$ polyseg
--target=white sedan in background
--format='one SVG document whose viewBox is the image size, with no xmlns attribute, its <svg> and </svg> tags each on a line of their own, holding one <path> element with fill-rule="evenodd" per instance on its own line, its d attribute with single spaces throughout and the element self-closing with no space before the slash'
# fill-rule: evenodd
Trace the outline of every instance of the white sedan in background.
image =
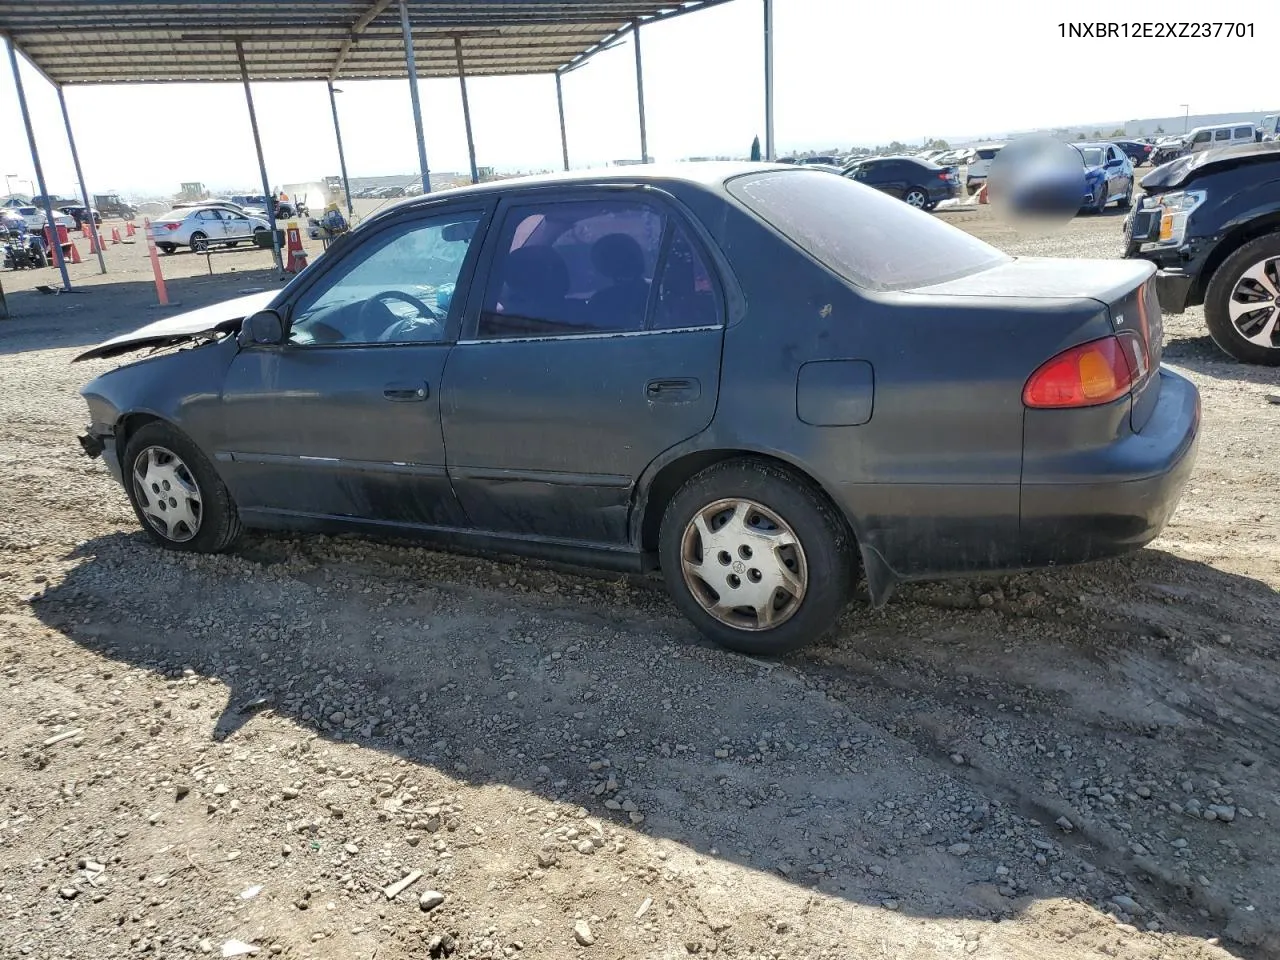
<svg viewBox="0 0 1280 960">
<path fill-rule="evenodd" d="M 256 233 L 270 231 L 266 220 L 242 214 L 216 205 L 195 208 L 175 210 L 153 220 L 151 224 L 151 236 L 156 246 L 164 253 L 171 254 L 180 246 L 186 246 L 196 253 L 203 252 L 211 246 L 235 246 L 242 241 L 252 241 Z"/>
<path fill-rule="evenodd" d="M 37 233 L 43 230 L 47 221 L 46 212 L 35 206 L 18 206 L 13 208 L 21 215 L 26 224 L 29 231 Z M 74 218 L 55 209 L 54 218 L 57 225 L 73 229 L 76 225 Z"/>
</svg>

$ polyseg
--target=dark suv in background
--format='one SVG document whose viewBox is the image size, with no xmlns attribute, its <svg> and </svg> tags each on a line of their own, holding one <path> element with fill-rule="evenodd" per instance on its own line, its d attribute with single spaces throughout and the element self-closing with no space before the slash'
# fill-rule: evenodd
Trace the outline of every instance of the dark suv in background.
<svg viewBox="0 0 1280 960">
<path fill-rule="evenodd" d="M 1140 181 L 1144 192 L 1125 225 L 1125 257 L 1147 259 L 1157 265 L 1157 291 L 1162 311 L 1176 314 L 1203 303 L 1208 330 L 1218 347 L 1242 362 L 1280 366 L 1280 142 L 1247 144 L 1190 154 L 1157 168 Z"/>
</svg>

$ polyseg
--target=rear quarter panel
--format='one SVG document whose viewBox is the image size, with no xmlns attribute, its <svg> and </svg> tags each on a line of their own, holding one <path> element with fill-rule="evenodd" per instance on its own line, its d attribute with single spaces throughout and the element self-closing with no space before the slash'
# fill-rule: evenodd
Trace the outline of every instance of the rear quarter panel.
<svg viewBox="0 0 1280 960">
<path fill-rule="evenodd" d="M 744 318 L 726 331 L 720 400 L 711 426 L 698 442 L 704 447 L 761 451 L 801 467 L 822 485 L 844 511 L 863 547 L 874 550 L 901 578 L 1011 566 L 1017 564 L 1023 431 L 1022 387 L 1035 368 L 1065 347 L 1111 332 L 1099 303 L 1091 300 L 1044 301 L 868 292 L 852 287 L 736 206 L 727 203 L 714 221 L 713 232 L 741 282 L 747 304 Z M 874 392 L 870 419 L 858 425 L 814 426 L 797 416 L 797 383 L 803 364 L 831 359 L 863 361 L 873 369 Z"/>
</svg>

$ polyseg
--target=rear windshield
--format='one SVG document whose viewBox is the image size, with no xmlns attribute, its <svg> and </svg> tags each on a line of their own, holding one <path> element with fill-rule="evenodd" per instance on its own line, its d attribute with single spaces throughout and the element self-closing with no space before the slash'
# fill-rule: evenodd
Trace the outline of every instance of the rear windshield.
<svg viewBox="0 0 1280 960">
<path fill-rule="evenodd" d="M 906 289 L 939 283 L 994 266 L 1012 259 L 990 245 L 887 194 L 841 176 L 801 169 L 740 176 L 727 182 L 727 190 L 754 213 L 840 277 L 860 287 L 879 290 Z"/>
<path fill-rule="evenodd" d="M 999 148 L 995 148 L 991 149 L 981 149 L 977 151 L 977 158 L 984 160 L 993 160 L 999 151 Z"/>
</svg>

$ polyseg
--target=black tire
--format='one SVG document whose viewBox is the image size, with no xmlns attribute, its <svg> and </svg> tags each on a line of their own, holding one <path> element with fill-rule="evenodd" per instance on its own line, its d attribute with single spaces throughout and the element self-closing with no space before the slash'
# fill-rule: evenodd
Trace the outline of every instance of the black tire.
<svg viewBox="0 0 1280 960">
<path fill-rule="evenodd" d="M 1105 179 L 1097 189 L 1089 210 L 1096 215 L 1102 215 L 1105 211 L 1107 203 L 1107 185 Z"/>
<path fill-rule="evenodd" d="M 1241 362 L 1269 366 L 1280 366 L 1280 331 L 1273 332 L 1271 341 L 1278 346 L 1269 347 L 1251 342 L 1235 325 L 1230 318 L 1228 305 L 1236 286 L 1251 267 L 1270 258 L 1277 258 L 1270 274 L 1274 282 L 1280 278 L 1280 233 L 1272 233 L 1248 242 L 1229 255 L 1214 272 L 1208 284 L 1204 302 L 1206 325 L 1213 340 L 1223 351 Z M 1278 306 L 1273 300 L 1272 310 Z M 1260 309 L 1266 303 L 1260 301 Z"/>
<path fill-rule="evenodd" d="M 191 235 L 190 242 L 190 248 L 193 253 L 203 253 L 208 249 L 209 243 L 207 236 L 203 232 L 197 231 Z"/>
<path fill-rule="evenodd" d="M 833 626 L 852 594 L 857 570 L 856 549 L 846 523 L 826 497 L 807 480 L 771 462 L 754 458 L 743 458 L 716 463 L 690 478 L 675 494 L 664 511 L 659 538 L 659 555 L 666 587 L 680 611 L 709 639 L 724 647 L 747 654 L 772 656 L 784 654 L 815 642 Z M 683 540 L 696 515 L 723 499 L 747 499 L 769 510 L 790 527 L 800 545 L 808 574 L 803 596 L 786 618 L 771 628 L 755 629 L 731 625 L 711 615 L 686 581 L 682 565 Z"/>
<path fill-rule="evenodd" d="M 929 203 L 927 191 L 919 187 L 911 187 L 903 194 L 903 200 L 910 206 L 920 209 L 925 209 Z M 911 198 L 916 197 L 919 199 L 919 203 L 912 203 Z"/>
<path fill-rule="evenodd" d="M 138 429 L 126 444 L 122 465 L 126 492 L 140 524 L 157 543 L 166 548 L 185 552 L 216 553 L 228 549 L 241 534 L 243 529 L 236 506 L 229 492 L 204 454 L 187 436 L 168 423 L 153 421 Z M 141 504 L 134 474 L 140 458 L 153 448 L 162 448 L 179 457 L 194 482 L 199 496 L 201 514 L 195 535 L 185 540 L 173 540 L 160 531 L 148 518 Z"/>
<path fill-rule="evenodd" d="M 165 255 L 169 255 L 173 254 L 176 248 L 173 244 L 167 244 L 163 243 L 161 244 L 157 244 L 158 249 Z"/>
<path fill-rule="evenodd" d="M 1128 210 L 1132 209 L 1133 199 L 1134 182 L 1132 178 L 1125 194 L 1118 202 L 1119 209 L 1124 210 Z"/>
</svg>

